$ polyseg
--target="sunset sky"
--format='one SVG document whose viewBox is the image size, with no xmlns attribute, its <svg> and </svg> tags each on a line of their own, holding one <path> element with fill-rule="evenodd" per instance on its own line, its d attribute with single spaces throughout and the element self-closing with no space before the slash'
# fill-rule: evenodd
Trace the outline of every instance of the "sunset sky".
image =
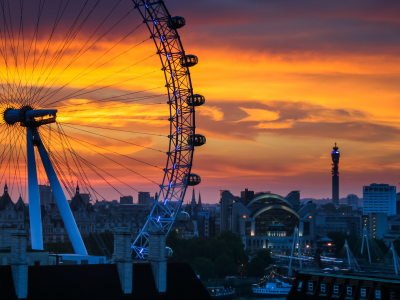
<svg viewBox="0 0 400 300">
<path fill-rule="evenodd" d="M 301 190 L 301 198 L 331 198 L 330 152 L 336 141 L 340 152 L 340 198 L 352 193 L 362 197 L 362 186 L 377 183 L 399 184 L 400 158 L 400 3 L 325 1 L 207 0 L 164 0 L 171 14 L 186 17 L 186 26 L 179 31 L 186 53 L 199 56 L 199 64 L 191 69 L 194 92 L 206 96 L 206 104 L 196 110 L 196 132 L 207 136 L 207 144 L 195 150 L 193 172 L 202 176 L 202 184 L 196 187 L 196 193 L 201 192 L 203 204 L 219 202 L 219 190 L 228 190 L 237 195 L 246 188 L 256 191 L 269 191 L 285 196 L 292 190 Z M 137 200 L 137 193 L 127 186 L 154 194 L 158 190 L 155 184 L 130 172 L 129 168 L 161 184 L 162 170 L 126 158 L 133 157 L 163 169 L 167 155 L 144 147 L 167 151 L 169 128 L 167 120 L 169 113 L 160 63 L 146 27 L 141 26 L 136 32 L 112 48 L 125 34 L 117 30 L 91 47 L 60 77 L 52 89 L 75 80 L 54 99 L 60 101 L 50 106 L 59 110 L 58 118 L 76 151 L 86 159 L 112 175 L 101 179 L 90 169 L 86 170 L 92 185 L 108 200 L 119 199 L 120 194 L 104 182 L 104 178 L 125 195 L 132 195 Z M 89 22 L 71 43 L 54 70 L 61 70 L 85 44 L 94 26 Z M 147 102 L 90 102 L 96 100 L 145 90 L 138 95 L 149 98 Z M 122 26 L 128 33 L 141 23 L 138 13 L 135 9 Z M 65 25 L 54 36 L 48 52 L 55 53 L 67 30 Z M 79 89 L 93 84 L 92 89 L 118 82 L 116 86 L 84 95 Z M 47 79 L 38 70 L 26 72 L 36 81 L 43 82 Z M 116 57 L 112 62 L 102 65 L 106 60 L 94 60 L 107 50 L 107 58 Z M 133 5 L 130 0 L 123 0 L 120 14 Z M 77 78 L 92 63 L 99 68 Z M 53 148 L 63 154 L 53 134 Z M 44 20 L 43 27 L 51 31 L 52 22 Z M 38 47 L 46 47 L 46 39 L 39 39 Z M 98 16 L 107 11 L 105 7 L 100 7 Z M 151 135 L 135 134 L 127 131 L 145 132 Z M 101 154 L 111 157 L 114 161 L 106 160 Z M 20 191 L 15 187 L 13 200 Z M 39 176 L 41 183 L 46 183 L 44 176 Z M 88 149 L 84 144 L 100 147 Z M 186 199 L 192 196 L 189 188 Z M 5 69 L 4 59 L 0 64 Z"/>
</svg>

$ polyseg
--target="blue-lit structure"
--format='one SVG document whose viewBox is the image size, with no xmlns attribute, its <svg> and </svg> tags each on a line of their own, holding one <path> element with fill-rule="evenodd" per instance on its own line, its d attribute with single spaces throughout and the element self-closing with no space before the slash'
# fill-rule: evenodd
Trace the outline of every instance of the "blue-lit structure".
<svg viewBox="0 0 400 300">
<path fill-rule="evenodd" d="M 332 160 L 332 203 L 338 205 L 339 205 L 339 170 L 338 172 L 339 165 L 340 151 L 339 153 L 338 148 L 335 142 L 335 145 L 331 154 Z"/>
<path fill-rule="evenodd" d="M 177 29 L 182 27 L 187 23 L 183 17 L 171 17 L 163 1 L 132 0 L 146 24 L 157 49 L 164 73 L 168 92 L 170 109 L 170 128 L 168 157 L 163 181 L 160 187 L 160 191 L 146 223 L 132 245 L 132 253 L 134 258 L 142 259 L 147 258 L 149 238 L 148 229 L 151 224 L 168 234 L 179 211 L 186 192 L 187 186 L 199 184 L 201 180 L 199 175 L 191 174 L 192 163 L 194 147 L 205 143 L 205 137 L 195 135 L 195 106 L 204 104 L 204 97 L 200 95 L 193 95 L 193 89 L 189 69 L 198 63 L 198 58 L 194 55 L 186 55 L 179 36 Z"/>
<path fill-rule="evenodd" d="M 56 121 L 57 110 L 52 109 L 44 110 L 39 109 L 35 110 L 28 106 L 18 109 L 9 108 L 4 113 L 4 121 L 11 126 L 19 122 L 21 127 L 26 127 L 26 133 L 28 176 L 29 209 L 31 234 L 32 249 L 39 250 L 43 250 L 43 240 L 38 181 L 34 148 L 36 146 L 40 155 L 45 171 L 49 181 L 62 218 L 74 249 L 77 254 L 87 254 L 87 251 L 61 186 L 46 149 L 43 144 L 39 133 L 37 129 L 42 125 L 52 123 Z"/>
<path fill-rule="evenodd" d="M 0 181 L 6 178 L 11 181 L 10 188 L 25 198 L 26 186 L 22 172 L 27 171 L 31 237 L 33 249 L 43 250 L 43 232 L 41 214 L 46 205 L 41 203 L 38 183 L 49 182 L 62 219 L 76 253 L 87 254 L 83 241 L 64 192 L 73 197 L 73 184 L 75 180 L 85 189 L 89 201 L 105 199 L 92 185 L 84 169 L 98 177 L 122 196 L 126 195 L 123 190 L 119 191 L 112 183 L 115 182 L 138 192 L 132 185 L 123 182 L 107 171 L 100 164 L 92 163 L 74 150 L 72 144 L 79 144 L 82 148 L 116 164 L 160 188 L 146 223 L 131 246 L 133 258 L 146 259 L 148 254 L 148 231 L 150 224 L 166 236 L 179 212 L 187 187 L 199 184 L 202 177 L 191 172 L 194 148 L 206 144 L 206 137 L 195 133 L 195 107 L 205 104 L 205 96 L 193 93 L 189 69 L 199 63 L 198 56 L 185 53 L 177 30 L 185 26 L 186 20 L 179 16 L 171 17 L 163 1 L 136 0 L 128 1 L 102 1 L 101 8 L 98 0 L 80 1 L 50 1 L 45 4 L 38 0 L 24 6 L 22 2 L 11 2 L 9 18 L 3 15 L 4 26 L 11 28 L 2 49 L 7 76 L 0 78 L 3 91 L 0 96 L 0 148 L 3 154 L 0 160 Z M 155 135 L 144 130 L 127 131 L 96 123 L 100 118 L 92 118 L 85 114 L 84 119 L 94 119 L 93 124 L 80 123 L 79 112 L 96 112 L 95 108 L 121 107 L 121 112 L 127 112 L 127 103 L 133 103 L 131 114 L 135 114 L 134 106 L 139 105 L 163 105 L 163 118 L 155 121 L 167 121 L 170 129 L 168 136 L 168 149 L 161 150 L 102 134 L 91 128 L 147 135 Z M 167 158 L 165 168 L 101 147 L 108 142 L 102 141 L 100 146 L 75 137 L 76 130 L 99 137 L 136 146 L 143 150 L 155 151 Z M 163 171 L 161 180 L 155 181 L 107 155 L 103 155 L 103 150 L 108 152 Z M 140 90 L 140 84 L 136 84 L 130 89 L 123 84 L 136 82 L 145 76 L 160 74 L 160 68 L 164 75 L 167 92 L 159 93 L 165 84 L 161 84 Z M 137 76 L 135 66 L 158 56 L 161 63 L 155 70 Z M 46 25 L 33 22 L 31 16 L 37 13 L 43 19 L 53 19 L 56 8 L 61 14 L 54 19 L 53 31 L 38 29 Z M 155 52 L 143 51 L 147 57 L 133 62 L 132 50 L 149 41 Z M 64 123 L 70 133 L 64 131 L 60 111 L 64 108 L 68 119 L 76 120 L 81 124 Z M 147 39 L 134 45 L 134 33 L 142 37 L 138 29 L 143 29 Z M 86 64 L 85 68 L 71 71 L 72 77 L 62 76 L 68 68 L 74 68 L 81 63 Z M 151 99 L 167 96 L 166 102 L 156 103 Z M 19 24 L 20 31 L 12 29 L 14 22 Z M 129 13 L 137 10 L 136 19 Z M 65 39 L 63 28 L 69 28 Z M 78 83 L 79 79 L 86 83 L 81 87 Z M 147 120 L 138 114 L 139 118 L 131 120 Z M 24 54 L 24 60 L 19 58 L 18 53 Z M 37 31 L 23 30 L 36 27 Z M 115 118 L 121 119 L 117 110 Z M 79 39 L 82 43 L 71 44 Z M 40 155 L 42 165 L 37 163 Z M 41 45 L 38 40 L 48 42 Z M 75 13 L 76 19 L 69 17 Z M 119 50 L 117 45 L 125 45 Z M 113 63 L 117 68 L 109 68 Z M 30 47 L 26 41 L 32 41 Z M 135 28 L 135 21 L 139 22 Z"/>
</svg>

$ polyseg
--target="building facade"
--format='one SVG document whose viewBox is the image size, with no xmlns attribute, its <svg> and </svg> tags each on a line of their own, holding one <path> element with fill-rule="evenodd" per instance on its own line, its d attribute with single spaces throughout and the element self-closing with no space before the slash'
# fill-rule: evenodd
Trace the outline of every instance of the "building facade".
<svg viewBox="0 0 400 300">
<path fill-rule="evenodd" d="M 362 230 L 362 219 L 360 215 L 354 214 L 332 213 L 324 214 L 326 213 L 319 213 L 316 217 L 316 235 L 323 237 L 327 237 L 329 232 L 341 232 L 350 235 L 357 236 L 357 237 L 361 236 Z"/>
<path fill-rule="evenodd" d="M 300 246 L 302 253 L 312 252 L 316 245 L 315 240 L 315 215 L 316 205 L 312 203 L 308 203 L 304 205 L 297 211 L 292 203 L 282 196 L 268 192 L 263 193 L 259 193 L 244 206 L 242 199 L 234 200 L 227 209 L 229 215 L 225 218 L 228 220 L 227 229 L 237 234 L 241 237 L 247 251 L 253 253 L 261 249 L 269 249 L 274 253 L 290 253 L 296 226 L 299 230 L 300 242 Z"/>
<path fill-rule="evenodd" d="M 369 186 L 363 186 L 363 214 L 376 213 L 384 213 L 387 215 L 392 215 L 396 214 L 396 186 L 390 186 L 387 184 L 378 184 L 374 183 Z"/>
<path fill-rule="evenodd" d="M 120 197 L 120 204 L 133 204 L 133 197 L 131 196 L 124 196 Z"/>
<path fill-rule="evenodd" d="M 351 194 L 347 196 L 347 206 L 351 206 L 356 208 L 357 207 L 359 206 L 359 201 L 358 201 L 359 199 L 357 195 Z"/>
<path fill-rule="evenodd" d="M 385 213 L 367 213 L 369 214 L 364 214 L 362 217 L 363 228 L 366 228 L 373 238 L 377 238 L 380 239 L 384 238 L 384 236 L 388 231 L 389 227 L 388 226 L 388 215 Z"/>
</svg>

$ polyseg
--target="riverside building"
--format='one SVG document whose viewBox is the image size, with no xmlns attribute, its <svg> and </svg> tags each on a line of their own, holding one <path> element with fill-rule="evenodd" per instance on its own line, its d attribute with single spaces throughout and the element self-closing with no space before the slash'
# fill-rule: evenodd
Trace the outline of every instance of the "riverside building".
<svg viewBox="0 0 400 300">
<path fill-rule="evenodd" d="M 370 213 L 384 213 L 388 215 L 392 215 L 396 214 L 396 186 L 389 186 L 389 184 L 378 184 L 374 183 L 370 185 L 363 187 L 363 196 L 364 200 L 363 209 L 363 214 L 366 215 Z"/>
</svg>

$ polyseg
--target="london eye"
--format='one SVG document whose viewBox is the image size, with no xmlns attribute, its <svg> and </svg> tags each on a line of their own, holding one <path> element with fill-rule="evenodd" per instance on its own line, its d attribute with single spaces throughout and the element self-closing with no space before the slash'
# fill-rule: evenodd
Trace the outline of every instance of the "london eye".
<svg viewBox="0 0 400 300">
<path fill-rule="evenodd" d="M 199 184 L 202 178 L 191 171 L 194 148 L 205 144 L 207 138 L 195 132 L 195 108 L 204 104 L 204 96 L 194 93 L 189 70 L 198 63 L 198 57 L 185 52 L 178 31 L 187 23 L 183 17 L 170 15 L 163 1 L 131 0 L 60 0 L 10 1 L 1 0 L 0 5 L 0 102 L 1 109 L 0 140 L 0 182 L 7 183 L 9 193 L 29 201 L 30 227 L 32 248 L 42 250 L 43 246 L 39 183 L 49 183 L 73 247 L 77 254 L 88 254 L 69 206 L 66 195 L 73 196 L 75 183 L 93 200 L 105 199 L 109 190 L 121 196 L 148 186 L 157 189 L 157 196 L 145 223 L 132 244 L 133 258 L 145 259 L 148 254 L 148 226 L 155 226 L 167 236 L 180 209 L 187 187 Z"/>
</svg>

